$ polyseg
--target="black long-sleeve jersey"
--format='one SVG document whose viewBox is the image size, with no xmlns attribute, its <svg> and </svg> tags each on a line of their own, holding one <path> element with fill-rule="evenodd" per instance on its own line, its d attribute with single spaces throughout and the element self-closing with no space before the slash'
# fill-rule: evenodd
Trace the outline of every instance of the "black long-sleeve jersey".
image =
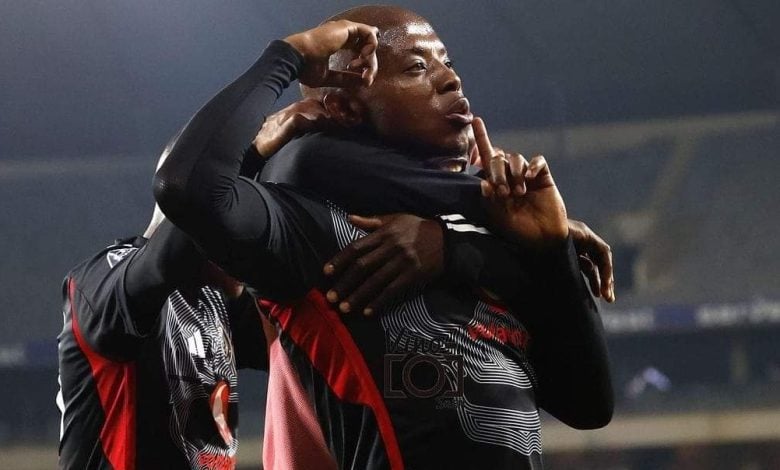
<svg viewBox="0 0 780 470">
<path fill-rule="evenodd" d="M 262 328 L 254 298 L 247 294 L 229 301 L 221 290 L 199 284 L 204 259 L 185 235 L 169 222 L 163 222 L 148 242 L 143 236 L 120 240 L 75 267 L 67 274 L 63 287 L 63 329 L 58 338 L 60 385 L 57 401 L 62 413 L 59 467 L 70 469 L 139 469 L 234 468 L 237 445 L 237 367 L 267 368 L 267 356 Z"/>
<path fill-rule="evenodd" d="M 312 133 L 293 140 L 278 152 L 264 167 L 261 180 L 290 184 L 325 197 L 353 214 L 383 214 L 397 212 L 409 212 L 426 217 L 438 216 L 444 221 L 446 269 L 448 281 L 487 289 L 513 312 L 523 312 L 520 320 L 536 340 L 528 353 L 538 375 L 537 402 L 555 417 L 576 428 L 593 428 L 605 425 L 611 417 L 613 399 L 606 347 L 599 315 L 579 276 L 570 276 L 576 269 L 562 269 L 555 281 L 539 285 L 547 258 L 492 235 L 472 224 L 490 225 L 480 194 L 480 179 L 467 173 L 448 172 L 435 169 L 436 159 L 401 151 L 364 132 L 344 131 L 340 133 Z M 531 295 L 523 286 L 529 276 L 538 278 Z"/>
<path fill-rule="evenodd" d="M 527 358 L 528 334 L 518 318 L 541 318 L 550 310 L 562 307 L 575 310 L 557 320 L 585 316 L 590 323 L 595 307 L 579 275 L 570 240 L 531 263 L 535 275 L 505 276 L 518 282 L 512 288 L 530 295 L 517 295 L 512 314 L 468 289 L 455 289 L 446 282 L 436 283 L 383 313 L 379 320 L 354 317 L 341 318 L 323 298 L 322 265 L 332 254 L 363 233 L 347 223 L 342 209 L 284 184 L 258 183 L 237 177 L 244 151 L 265 113 L 301 68 L 301 56 L 284 42 L 274 42 L 252 68 L 208 103 L 188 124 L 156 178 L 155 195 L 166 214 L 193 237 L 213 259 L 271 301 L 267 305 L 280 331 L 280 339 L 313 406 L 323 434 L 337 465 L 342 468 L 541 468 L 538 416 L 532 368 Z M 457 225 L 481 236 L 486 230 L 452 216 L 444 221 L 458 234 Z M 533 291 L 557 296 L 548 307 L 534 303 Z M 581 348 L 580 338 L 564 336 L 564 341 Z"/>
</svg>

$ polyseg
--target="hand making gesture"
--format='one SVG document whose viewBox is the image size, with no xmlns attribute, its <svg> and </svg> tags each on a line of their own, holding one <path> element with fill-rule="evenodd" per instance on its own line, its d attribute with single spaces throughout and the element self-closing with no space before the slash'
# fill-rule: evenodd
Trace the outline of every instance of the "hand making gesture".
<svg viewBox="0 0 780 470">
<path fill-rule="evenodd" d="M 529 162 L 519 153 L 509 153 L 493 148 L 483 121 L 479 118 L 475 118 L 473 125 L 477 149 L 486 177 L 482 182 L 482 194 L 491 217 L 498 228 L 503 230 L 512 238 L 526 243 L 541 244 L 564 240 L 569 234 L 569 227 L 564 202 L 556 187 L 548 165 L 543 156 L 536 156 Z"/>
<path fill-rule="evenodd" d="M 299 76 L 299 82 L 310 87 L 341 87 L 370 86 L 375 78 L 378 67 L 376 53 L 378 42 L 378 28 L 346 20 L 328 21 L 315 28 L 289 36 L 284 39 L 304 57 L 304 67 Z M 329 57 L 340 50 L 352 51 L 351 59 L 346 70 L 333 70 L 329 68 Z"/>
</svg>

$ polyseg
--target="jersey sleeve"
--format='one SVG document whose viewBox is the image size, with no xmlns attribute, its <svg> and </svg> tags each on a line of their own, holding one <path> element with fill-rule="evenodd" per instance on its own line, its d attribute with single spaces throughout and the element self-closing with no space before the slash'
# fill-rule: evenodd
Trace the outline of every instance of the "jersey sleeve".
<svg viewBox="0 0 780 470">
<path fill-rule="evenodd" d="M 82 336 L 95 352 L 110 358 L 127 359 L 133 355 L 142 341 L 149 335 L 156 324 L 165 300 L 174 289 L 196 282 L 204 259 L 188 237 L 169 222 L 163 221 L 152 236 L 143 246 L 119 245 L 109 247 L 90 260 L 82 264 L 68 276 L 69 290 L 67 294 Z"/>
<path fill-rule="evenodd" d="M 220 232 L 212 237 L 209 233 L 199 241 L 210 258 L 225 269 L 231 275 L 251 286 L 256 295 L 279 302 L 297 299 L 314 287 L 321 286 L 324 281 L 322 269 L 325 263 L 336 251 L 336 242 L 330 210 L 323 201 L 288 186 L 256 182 L 240 177 L 234 188 L 238 202 L 228 210 L 217 213 L 207 226 L 220 225 Z"/>
<path fill-rule="evenodd" d="M 537 397 L 539 406 L 564 423 L 578 429 L 593 429 L 605 426 L 612 419 L 614 400 L 608 353 L 602 321 L 596 304 L 580 272 L 576 253 L 570 236 L 566 241 L 548 248 L 544 252 L 531 254 L 531 287 L 521 295 L 511 297 L 507 305 L 511 310 L 535 312 L 524 320 L 531 335 L 529 358 L 537 373 L 538 384 Z"/>
<path fill-rule="evenodd" d="M 514 297 L 527 291 L 532 285 L 529 267 L 519 246 L 493 234 L 485 227 L 472 223 L 460 214 L 446 214 L 435 217 L 440 223 L 444 237 L 445 271 L 448 282 L 480 288 L 490 295 L 507 303 Z"/>
<path fill-rule="evenodd" d="M 522 250 L 519 246 L 489 234 L 485 228 L 472 225 L 460 215 L 439 216 L 444 229 L 445 241 L 446 270 L 461 282 L 480 287 L 491 296 L 499 299 L 523 324 L 531 335 L 529 358 L 534 368 L 538 387 L 536 393 L 539 406 L 566 424 L 579 429 L 601 428 L 611 420 L 614 401 L 608 354 L 603 327 L 597 306 L 580 272 L 576 253 L 571 239 L 541 251 Z"/>
<path fill-rule="evenodd" d="M 322 133 L 315 133 L 302 136 L 290 142 L 267 162 L 261 174 L 261 180 L 295 185 L 326 197 L 352 214 L 373 215 L 404 212 L 430 218 L 440 214 L 461 214 L 473 222 L 482 225 L 490 225 L 481 202 L 480 178 L 463 173 L 447 172 L 427 167 L 425 162 L 399 152 L 359 134 L 333 135 Z"/>
<path fill-rule="evenodd" d="M 119 361 L 132 359 L 146 333 L 136 325 L 124 287 L 129 261 L 138 254 L 139 248 L 121 244 L 105 250 L 70 273 L 66 279 L 64 292 L 66 305 L 66 312 L 70 313 L 74 331 L 79 336 L 88 344 L 91 350 L 109 359 Z"/>
<path fill-rule="evenodd" d="M 124 281 L 124 287 L 133 322 L 139 332 L 145 333 L 151 330 L 156 323 L 164 303 L 174 289 L 196 287 L 201 281 L 202 270 L 206 259 L 191 239 L 168 220 L 163 220 L 143 247 L 128 261 Z"/>
<path fill-rule="evenodd" d="M 155 175 L 155 197 L 166 216 L 195 240 L 210 258 L 234 277 L 254 287 L 263 297 L 278 301 L 297 298 L 313 287 L 321 277 L 322 266 L 335 245 L 328 208 L 322 202 L 282 185 L 260 184 L 239 175 L 249 145 L 268 112 L 286 87 L 295 79 L 303 63 L 303 58 L 293 47 L 282 41 L 273 41 L 255 64 L 203 106 L 185 127 L 172 146 L 167 159 Z"/>
</svg>

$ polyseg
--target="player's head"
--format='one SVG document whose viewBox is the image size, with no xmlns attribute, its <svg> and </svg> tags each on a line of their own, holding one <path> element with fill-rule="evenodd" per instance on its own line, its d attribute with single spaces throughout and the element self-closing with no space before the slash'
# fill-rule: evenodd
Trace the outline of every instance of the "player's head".
<svg viewBox="0 0 780 470">
<path fill-rule="evenodd" d="M 335 15 L 327 20 L 345 19 L 378 27 L 380 32 L 377 54 L 379 67 L 373 86 L 353 90 L 337 89 L 311 89 L 303 87 L 304 96 L 322 99 L 333 117 L 349 127 L 365 126 L 386 141 L 430 154 L 456 156 L 467 155 L 471 114 L 468 102 L 463 96 L 460 79 L 454 69 L 443 44 L 427 20 L 414 12 L 395 6 L 378 6 L 373 5 L 354 8 Z M 349 53 L 342 51 L 331 58 L 331 68 L 344 70 L 348 65 Z"/>
</svg>

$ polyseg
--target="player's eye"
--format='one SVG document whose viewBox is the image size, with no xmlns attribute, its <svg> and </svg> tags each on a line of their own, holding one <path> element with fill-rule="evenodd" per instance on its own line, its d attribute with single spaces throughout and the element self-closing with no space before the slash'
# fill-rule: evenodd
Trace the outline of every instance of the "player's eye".
<svg viewBox="0 0 780 470">
<path fill-rule="evenodd" d="M 451 69 L 454 68 L 454 64 L 453 61 L 452 61 L 448 59 L 448 60 L 445 61 L 444 64 L 446 67 Z"/>
<path fill-rule="evenodd" d="M 416 62 L 416 63 L 407 69 L 406 71 L 418 71 L 427 70 L 427 67 L 426 67 L 424 62 Z"/>
</svg>

